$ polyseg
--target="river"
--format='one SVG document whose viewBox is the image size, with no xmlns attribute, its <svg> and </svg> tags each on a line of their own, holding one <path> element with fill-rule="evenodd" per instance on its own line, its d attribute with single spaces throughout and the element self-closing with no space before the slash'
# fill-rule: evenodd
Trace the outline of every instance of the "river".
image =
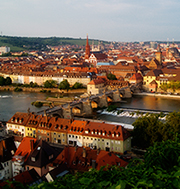
<svg viewBox="0 0 180 189">
<path fill-rule="evenodd" d="M 27 112 L 27 109 L 30 108 L 31 113 L 32 111 L 36 112 L 48 108 L 46 107 L 37 108 L 31 105 L 31 102 L 38 100 L 44 100 L 48 97 L 54 96 L 56 94 L 50 93 L 44 93 L 22 92 L 16 92 L 4 91 L 0 91 L 0 120 L 8 121 L 16 112 Z M 165 111 L 170 112 L 176 110 L 174 111 L 179 111 L 180 109 L 180 99 L 173 99 L 150 96 L 134 96 L 130 99 L 125 99 L 121 102 L 120 103 L 116 103 L 118 107 L 119 107 L 125 111 L 125 109 L 145 110 L 158 111 Z M 98 119 L 113 122 L 132 124 L 136 118 L 137 117 L 132 117 L 117 115 L 112 114 L 114 113 L 107 114 L 107 112 L 102 113 L 104 114 L 100 113 L 98 115 Z"/>
</svg>

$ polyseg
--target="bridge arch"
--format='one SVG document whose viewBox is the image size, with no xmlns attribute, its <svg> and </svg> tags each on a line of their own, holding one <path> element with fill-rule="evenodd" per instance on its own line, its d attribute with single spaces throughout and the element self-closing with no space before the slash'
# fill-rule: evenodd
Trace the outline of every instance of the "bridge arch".
<svg viewBox="0 0 180 189">
<path fill-rule="evenodd" d="M 93 109 L 98 107 L 98 102 L 97 102 L 93 100 L 92 102 L 91 100 L 91 106 Z"/>
<path fill-rule="evenodd" d="M 81 108 L 80 108 L 76 106 L 72 108 L 72 113 L 75 114 L 81 114 Z"/>
</svg>

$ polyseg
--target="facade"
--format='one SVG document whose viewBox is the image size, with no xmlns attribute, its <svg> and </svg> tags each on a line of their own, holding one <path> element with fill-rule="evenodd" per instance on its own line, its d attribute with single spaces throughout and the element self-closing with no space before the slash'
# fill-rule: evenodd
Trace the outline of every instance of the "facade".
<svg viewBox="0 0 180 189">
<path fill-rule="evenodd" d="M 2 55 L 2 54 L 10 52 L 10 47 L 5 46 L 1 46 L 0 49 L 0 55 Z"/>
<path fill-rule="evenodd" d="M 120 125 L 113 125 L 102 122 L 94 122 L 78 120 L 67 119 L 57 118 L 55 117 L 41 116 L 37 127 L 32 126 L 32 131 L 30 130 L 31 126 L 27 124 L 30 122 L 24 122 L 25 124 L 23 128 L 29 128 L 29 132 L 30 133 L 32 132 L 32 136 L 29 134 L 32 139 L 36 136 L 36 139 L 42 139 L 42 140 L 56 144 L 60 144 L 74 146 L 81 146 L 90 147 L 96 149 L 100 148 L 103 150 L 116 152 L 120 153 L 124 153 L 124 151 L 131 149 L 131 140 L 129 132 Z M 32 114 L 24 113 L 28 117 L 25 119 L 33 121 L 30 117 L 32 118 Z M 17 129 L 14 127 L 8 127 L 8 132 L 10 128 L 12 131 Z M 36 135 L 33 136 L 33 131 L 36 127 Z M 17 116 L 13 116 L 8 122 L 9 125 L 12 119 L 12 118 Z M 34 117 L 35 121 L 37 117 Z M 22 134 L 19 132 L 20 136 Z"/>
<path fill-rule="evenodd" d="M 103 93 L 106 88 L 105 83 L 105 81 L 103 79 L 99 78 L 98 79 L 92 80 L 92 81 L 88 83 L 87 88 L 87 93 L 90 94 L 98 94 Z"/>
<path fill-rule="evenodd" d="M 7 133 L 10 134 L 11 134 L 12 131 L 14 133 L 20 135 L 23 137 L 26 136 L 25 130 L 26 131 L 25 125 L 27 124 L 29 118 L 29 114 L 20 112 L 16 112 L 18 113 L 15 113 L 13 117 L 8 121 L 6 125 Z"/>
<path fill-rule="evenodd" d="M 1 161 L 0 166 L 0 180 L 5 180 L 11 178 L 13 176 L 12 169 L 12 158 L 14 154 L 16 151 L 16 147 L 12 137 L 8 138 L 6 138 L 0 141 L 0 163 Z"/>
<path fill-rule="evenodd" d="M 36 141 L 36 139 L 29 137 L 24 137 L 14 155 L 12 159 L 12 167 L 13 177 L 19 174 L 20 173 L 25 171 L 25 164 L 29 155 L 31 152 L 33 148 L 33 146 Z"/>
</svg>

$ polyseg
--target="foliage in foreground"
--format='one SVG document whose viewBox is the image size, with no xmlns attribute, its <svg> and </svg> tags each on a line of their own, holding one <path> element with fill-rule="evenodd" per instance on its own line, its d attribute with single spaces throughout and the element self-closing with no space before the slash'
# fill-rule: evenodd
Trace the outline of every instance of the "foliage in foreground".
<svg viewBox="0 0 180 189">
<path fill-rule="evenodd" d="M 166 115 L 166 119 L 164 122 L 159 119 L 160 118 L 163 116 L 163 113 L 157 114 L 148 114 L 139 118 L 135 120 L 134 124 L 133 122 L 134 129 L 132 133 L 133 137 L 132 144 L 133 142 L 133 145 L 143 148 L 146 148 L 154 144 L 154 142 L 159 142 L 164 141 L 169 139 L 174 140 L 175 136 L 176 138 L 176 133 L 180 134 L 180 112 L 178 112 L 174 111 Z"/>
<path fill-rule="evenodd" d="M 39 188 L 40 189 L 48 188 L 77 189 L 92 189 L 96 188 L 101 189 L 107 188 L 108 189 L 132 189 L 159 188 L 166 188 L 171 189 L 180 188 L 180 141 L 178 137 L 173 141 L 171 140 L 164 141 L 159 143 L 155 143 L 154 146 L 150 147 L 145 155 L 144 161 L 137 159 L 135 159 L 129 164 L 127 169 L 115 167 L 115 165 L 106 171 L 105 172 L 103 166 L 100 171 L 93 169 L 90 171 L 83 173 L 78 173 L 74 175 L 67 175 L 63 178 L 59 178 L 53 182 L 49 183 L 42 183 L 38 185 L 31 186 L 30 188 L 33 189 Z M 23 188 L 23 186 L 19 187 L 18 185 L 18 189 Z"/>
</svg>

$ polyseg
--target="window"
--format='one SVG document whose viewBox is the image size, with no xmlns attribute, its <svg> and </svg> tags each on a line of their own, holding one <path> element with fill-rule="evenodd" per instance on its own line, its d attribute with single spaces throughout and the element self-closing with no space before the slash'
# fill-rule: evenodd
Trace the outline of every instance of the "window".
<svg viewBox="0 0 180 189">
<path fill-rule="evenodd" d="M 56 135 L 56 133 L 53 134 Z"/>
<path fill-rule="evenodd" d="M 69 141 L 69 144 L 72 145 L 73 143 L 73 141 Z"/>
<path fill-rule="evenodd" d="M 57 136 L 60 138 L 60 135 Z"/>
<path fill-rule="evenodd" d="M 27 170 L 29 170 L 29 167 L 27 165 Z"/>
<path fill-rule="evenodd" d="M 56 141 L 56 138 L 54 138 L 54 141 Z"/>
<path fill-rule="evenodd" d="M 71 137 L 71 135 L 68 136 Z"/>
</svg>

